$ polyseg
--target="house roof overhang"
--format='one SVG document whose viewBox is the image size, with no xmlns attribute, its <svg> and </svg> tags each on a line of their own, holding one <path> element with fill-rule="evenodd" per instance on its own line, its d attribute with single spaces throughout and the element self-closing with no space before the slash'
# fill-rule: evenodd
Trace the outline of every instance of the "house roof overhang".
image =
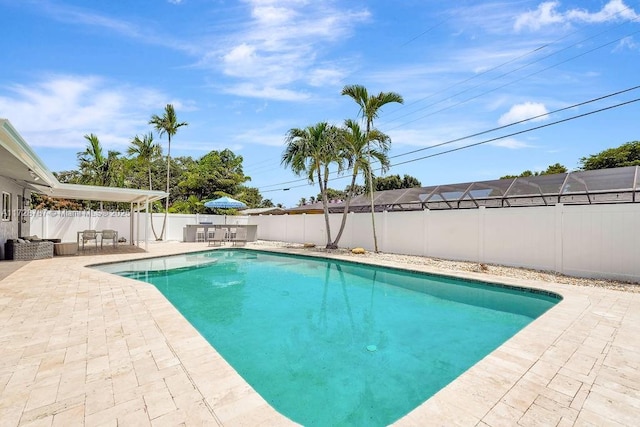
<svg viewBox="0 0 640 427">
<path fill-rule="evenodd" d="M 168 197 L 167 192 L 113 187 L 105 187 L 60 183 L 53 174 L 7 119 L 0 118 L 0 175 L 17 183 L 34 192 L 47 195 L 51 197 L 71 199 L 120 202 L 139 203 L 150 202 Z"/>
</svg>

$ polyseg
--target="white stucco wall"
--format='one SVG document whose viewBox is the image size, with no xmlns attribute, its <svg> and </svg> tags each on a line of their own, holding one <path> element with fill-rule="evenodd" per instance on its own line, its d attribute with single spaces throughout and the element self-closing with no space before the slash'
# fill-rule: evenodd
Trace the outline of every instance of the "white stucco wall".
<svg viewBox="0 0 640 427">
<path fill-rule="evenodd" d="M 6 221 L 4 220 L 0 221 L 0 259 L 4 259 L 4 245 L 7 239 L 14 239 L 21 236 L 18 235 L 19 230 L 23 236 L 30 234 L 29 225 L 29 221 L 23 222 L 20 230 L 19 222 L 22 218 L 19 214 L 19 202 L 18 197 L 23 196 L 23 187 L 14 181 L 0 176 L 0 193 L 6 193 L 10 194 L 11 202 L 11 221 Z M 30 191 L 25 191 L 25 196 L 28 201 L 30 198 Z"/>
</svg>

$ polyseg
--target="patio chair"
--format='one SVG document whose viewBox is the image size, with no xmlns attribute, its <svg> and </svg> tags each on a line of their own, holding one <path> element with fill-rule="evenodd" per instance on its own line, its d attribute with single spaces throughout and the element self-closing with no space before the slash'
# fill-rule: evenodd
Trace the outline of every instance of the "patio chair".
<svg viewBox="0 0 640 427">
<path fill-rule="evenodd" d="M 209 244 L 211 247 L 211 244 L 215 245 L 217 241 L 218 245 L 222 245 L 222 243 L 226 241 L 226 229 L 222 228 L 216 228 L 214 231 L 213 237 L 209 239 Z"/>
<path fill-rule="evenodd" d="M 101 249 L 106 239 L 108 242 L 109 240 L 111 241 L 114 248 L 117 247 L 118 234 L 116 230 L 105 229 L 107 230 L 102 230 L 101 235 Z"/>
<path fill-rule="evenodd" d="M 92 241 L 92 240 L 95 241 L 95 248 L 97 251 L 97 242 L 98 244 L 97 235 L 97 231 L 95 230 L 84 230 L 81 237 L 82 239 L 82 250 L 84 251 L 85 247 L 85 243 Z"/>
<path fill-rule="evenodd" d="M 232 241 L 234 246 L 239 243 L 245 244 L 247 241 L 247 229 L 244 227 L 240 227 L 236 229 L 236 231 L 235 235 L 232 239 Z"/>
<path fill-rule="evenodd" d="M 196 242 L 202 242 L 206 241 L 205 228 L 203 227 L 198 227 L 196 230 Z"/>
</svg>

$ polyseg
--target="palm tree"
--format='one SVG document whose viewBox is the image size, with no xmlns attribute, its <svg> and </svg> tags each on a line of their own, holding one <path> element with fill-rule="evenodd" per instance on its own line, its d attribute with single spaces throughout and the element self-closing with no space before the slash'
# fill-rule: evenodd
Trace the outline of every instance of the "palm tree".
<svg viewBox="0 0 640 427">
<path fill-rule="evenodd" d="M 152 163 L 162 155 L 162 150 L 160 145 L 153 142 L 153 135 L 150 131 L 148 134 L 143 136 L 142 139 L 137 135 L 132 139 L 126 153 L 130 156 L 136 156 L 136 160 L 148 171 L 149 190 L 153 190 L 152 179 L 152 171 L 151 167 Z M 152 216 L 153 210 L 150 208 L 151 222 L 151 226 L 154 237 L 158 240 L 157 234 L 155 230 Z"/>
<path fill-rule="evenodd" d="M 283 154 L 281 162 L 285 166 L 290 167 L 295 174 L 299 175 L 306 174 L 310 183 L 314 183 L 317 178 L 323 203 L 327 236 L 327 248 L 331 248 L 332 243 L 331 238 L 327 194 L 329 174 L 329 168 L 332 163 L 336 163 L 340 171 L 342 167 L 342 162 L 338 154 L 338 146 L 340 138 L 340 130 L 326 122 L 321 122 L 303 129 L 297 128 L 289 129 L 285 141 L 287 145 Z"/>
<path fill-rule="evenodd" d="M 340 155 L 347 163 L 348 168 L 352 170 L 351 183 L 347 187 L 345 204 L 340 229 L 332 245 L 337 248 L 339 241 L 344 230 L 351 200 L 357 188 L 355 183 L 358 175 L 362 173 L 364 178 L 365 186 L 369 185 L 370 178 L 374 178 L 371 171 L 370 162 L 372 158 L 379 162 L 381 166 L 381 172 L 387 172 L 389 165 L 389 160 L 387 154 L 390 142 L 390 138 L 385 134 L 375 129 L 371 130 L 368 134 L 363 133 L 358 123 L 348 118 L 345 122 L 343 143 L 340 148 Z"/>
<path fill-rule="evenodd" d="M 161 117 L 154 114 L 150 119 L 149 124 L 153 125 L 161 138 L 166 133 L 168 137 L 167 164 L 167 171 L 166 188 L 167 196 L 165 204 L 165 214 L 160 239 L 162 241 L 166 227 L 169 203 L 170 183 L 170 163 L 171 159 L 170 154 L 171 142 L 172 136 L 174 136 L 179 128 L 189 124 L 185 122 L 178 122 L 173 105 L 171 104 L 166 104 L 164 115 Z"/>
<path fill-rule="evenodd" d="M 113 150 L 109 150 L 108 153 L 104 170 L 104 185 L 118 187 L 124 187 L 124 167 L 120 152 Z"/>
<path fill-rule="evenodd" d="M 366 134 L 368 140 L 368 135 L 371 131 L 374 119 L 378 117 L 379 112 L 382 106 L 388 103 L 395 102 L 403 104 L 404 100 L 400 94 L 393 92 L 381 92 L 377 95 L 369 95 L 367 89 L 361 85 L 346 85 L 342 91 L 342 95 L 346 95 L 352 98 L 360 107 L 360 114 L 366 126 Z M 370 194 L 371 202 L 371 213 L 374 244 L 374 249 L 377 254 L 378 248 L 375 223 L 375 216 L 373 198 L 373 183 L 371 165 L 370 161 L 368 167 L 369 183 L 368 190 Z"/>
<path fill-rule="evenodd" d="M 93 133 L 83 136 L 87 141 L 87 146 L 85 150 L 76 154 L 79 162 L 79 166 L 82 174 L 81 182 L 85 184 L 104 186 L 106 177 L 107 157 L 104 156 L 103 149 L 98 137 Z"/>
</svg>

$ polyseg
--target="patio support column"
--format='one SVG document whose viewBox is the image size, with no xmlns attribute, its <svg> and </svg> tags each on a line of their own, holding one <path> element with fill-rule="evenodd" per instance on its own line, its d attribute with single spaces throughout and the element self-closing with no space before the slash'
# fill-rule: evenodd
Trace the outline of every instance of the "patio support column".
<svg viewBox="0 0 640 427">
<path fill-rule="evenodd" d="M 138 200 L 137 205 L 137 215 L 136 219 L 137 223 L 136 230 L 135 238 L 136 242 L 136 245 L 139 246 L 140 223 L 141 207 L 140 202 Z"/>
<path fill-rule="evenodd" d="M 130 204 L 130 245 L 134 246 L 134 238 L 133 240 L 134 232 L 134 204 L 132 201 Z"/>
<path fill-rule="evenodd" d="M 149 223 L 148 225 L 149 217 L 149 201 L 148 196 L 145 201 L 145 224 L 144 233 L 145 247 L 145 251 L 148 251 L 148 233 Z"/>
</svg>

